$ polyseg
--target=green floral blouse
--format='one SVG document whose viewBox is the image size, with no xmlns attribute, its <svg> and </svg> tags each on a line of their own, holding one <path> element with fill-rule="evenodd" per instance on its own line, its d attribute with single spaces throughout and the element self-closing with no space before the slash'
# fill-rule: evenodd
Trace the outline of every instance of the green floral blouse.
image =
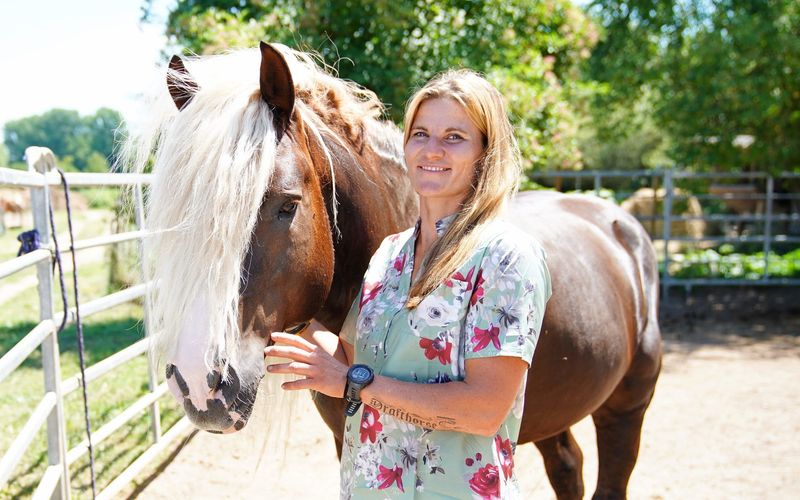
<svg viewBox="0 0 800 500">
<path fill-rule="evenodd" d="M 544 253 L 536 241 L 506 222 L 493 222 L 488 239 L 463 266 L 429 295 L 413 311 L 405 308 L 413 268 L 414 248 L 419 226 L 386 238 L 372 258 L 360 291 L 341 332 L 341 338 L 354 346 L 354 362 L 370 365 L 376 373 L 404 381 L 422 383 L 446 383 L 465 379 L 465 361 L 474 358 L 501 356 L 518 357 L 531 364 L 551 286 Z M 347 419 L 341 464 L 341 498 L 461 498 L 494 499 L 519 497 L 513 458 L 522 415 L 525 386 L 524 382 L 518 392 L 515 403 L 493 438 L 458 432 L 432 430 L 417 426 L 364 404 L 355 415 Z M 437 231 L 440 236 L 453 216 L 437 222 Z"/>
</svg>

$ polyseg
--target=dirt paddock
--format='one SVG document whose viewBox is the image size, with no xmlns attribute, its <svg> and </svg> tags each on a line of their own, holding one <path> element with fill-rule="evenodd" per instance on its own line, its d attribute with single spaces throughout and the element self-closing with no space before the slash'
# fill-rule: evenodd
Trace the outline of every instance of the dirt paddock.
<svg viewBox="0 0 800 500">
<path fill-rule="evenodd" d="M 630 499 L 800 499 L 800 294 L 796 287 L 770 289 L 694 289 L 690 295 L 675 289 L 663 309 L 661 322 L 664 335 L 664 363 L 656 393 L 644 423 L 640 455 L 629 486 Z M 197 433 L 176 449 L 159 467 L 138 478 L 127 494 L 144 499 L 215 498 L 312 498 L 338 498 L 338 466 L 331 436 L 304 394 L 293 415 L 285 452 L 263 443 L 264 424 L 253 421 L 241 435 L 225 436 Z M 527 499 L 554 499 L 538 451 L 530 444 L 518 447 L 515 468 Z M 593 425 L 587 418 L 572 428 L 583 450 L 586 497 L 592 497 L 597 466 Z"/>
</svg>

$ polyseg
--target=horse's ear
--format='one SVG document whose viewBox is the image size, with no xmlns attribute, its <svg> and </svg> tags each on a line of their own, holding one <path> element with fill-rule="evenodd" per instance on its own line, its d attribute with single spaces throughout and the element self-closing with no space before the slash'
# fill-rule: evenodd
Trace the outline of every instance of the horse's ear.
<svg viewBox="0 0 800 500">
<path fill-rule="evenodd" d="M 177 55 L 173 55 L 169 63 L 169 70 L 167 73 L 167 84 L 169 92 L 175 104 L 179 111 L 184 108 L 199 89 L 197 83 L 195 82 L 186 68 L 181 58 Z"/>
<path fill-rule="evenodd" d="M 294 105 L 295 97 L 294 86 L 289 66 L 281 53 L 269 44 L 260 41 L 260 49 L 262 57 L 260 68 L 260 89 L 262 98 L 272 107 L 278 141 L 288 128 Z"/>
</svg>

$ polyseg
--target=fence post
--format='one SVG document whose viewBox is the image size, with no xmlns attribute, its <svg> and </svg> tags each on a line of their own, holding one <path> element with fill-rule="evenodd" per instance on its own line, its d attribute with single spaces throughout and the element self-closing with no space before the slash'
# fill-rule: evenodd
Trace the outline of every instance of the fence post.
<svg viewBox="0 0 800 500">
<path fill-rule="evenodd" d="M 143 192 L 141 183 L 137 183 L 134 187 L 135 221 L 138 229 L 142 231 L 146 229 L 146 222 L 145 218 Z M 160 410 L 158 401 L 156 399 L 150 406 L 151 430 L 154 442 L 158 443 L 161 439 Z M 151 394 L 158 386 L 158 379 L 155 368 L 153 358 L 148 352 L 147 356 L 148 370 L 148 387 Z M 140 264 L 140 279 L 143 283 L 147 282 L 144 239 L 138 239 L 138 256 Z M 149 311 L 149 294 L 147 291 L 144 296 L 143 315 L 143 322 L 145 337 L 150 336 Z"/>
<path fill-rule="evenodd" d="M 66 434 L 61 383 L 60 359 L 57 332 L 55 327 L 42 342 L 42 360 L 45 391 L 55 393 L 56 403 L 47 420 L 48 465 L 61 465 L 61 478 L 57 487 L 53 494 L 53 498 L 62 499 L 70 499 L 69 472 L 66 456 Z M 31 207 L 35 227 L 39 234 L 41 245 L 45 248 L 50 247 L 49 207 L 50 201 L 48 184 L 46 182 L 43 187 L 31 187 Z M 53 277 L 51 259 L 37 263 L 38 289 L 40 308 L 40 320 L 51 319 L 56 325 L 61 323 L 54 321 L 53 287 Z M 45 179 L 47 173 L 55 168 L 55 157 L 50 149 L 37 147 L 28 147 L 25 152 L 29 172 L 40 172 Z"/>
<path fill-rule="evenodd" d="M 665 191 L 663 203 L 663 238 L 664 250 L 664 269 L 662 273 L 661 282 L 662 289 L 661 296 L 661 303 L 668 303 L 668 295 L 670 284 L 671 286 L 669 271 L 670 257 L 669 246 L 671 235 L 671 226 L 673 193 L 673 172 L 671 168 L 664 171 L 664 191 Z"/>
<path fill-rule="evenodd" d="M 762 278 L 766 282 L 769 278 L 769 257 L 771 250 L 772 226 L 774 187 L 774 179 L 772 175 L 767 175 L 766 192 L 766 205 L 765 214 L 764 237 L 764 252 L 765 266 Z"/>
<path fill-rule="evenodd" d="M 602 185 L 601 175 L 599 172 L 595 172 L 594 175 L 594 192 L 595 196 L 599 197 L 600 196 L 600 192 Z"/>
</svg>

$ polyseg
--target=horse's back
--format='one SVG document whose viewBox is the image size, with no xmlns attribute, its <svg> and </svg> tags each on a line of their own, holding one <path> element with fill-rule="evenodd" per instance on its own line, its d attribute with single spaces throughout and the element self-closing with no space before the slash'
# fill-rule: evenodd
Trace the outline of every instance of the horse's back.
<svg viewBox="0 0 800 500">
<path fill-rule="evenodd" d="M 657 280 L 654 252 L 645 232 L 635 219 L 615 205 L 593 197 L 564 195 L 551 192 L 531 192 L 518 195 L 510 206 L 509 221 L 539 240 L 547 254 L 547 263 L 552 278 L 553 294 L 548 304 L 527 385 L 525 414 L 519 442 L 536 441 L 560 432 L 598 408 L 608 399 L 628 370 L 650 322 L 656 322 Z"/>
</svg>

